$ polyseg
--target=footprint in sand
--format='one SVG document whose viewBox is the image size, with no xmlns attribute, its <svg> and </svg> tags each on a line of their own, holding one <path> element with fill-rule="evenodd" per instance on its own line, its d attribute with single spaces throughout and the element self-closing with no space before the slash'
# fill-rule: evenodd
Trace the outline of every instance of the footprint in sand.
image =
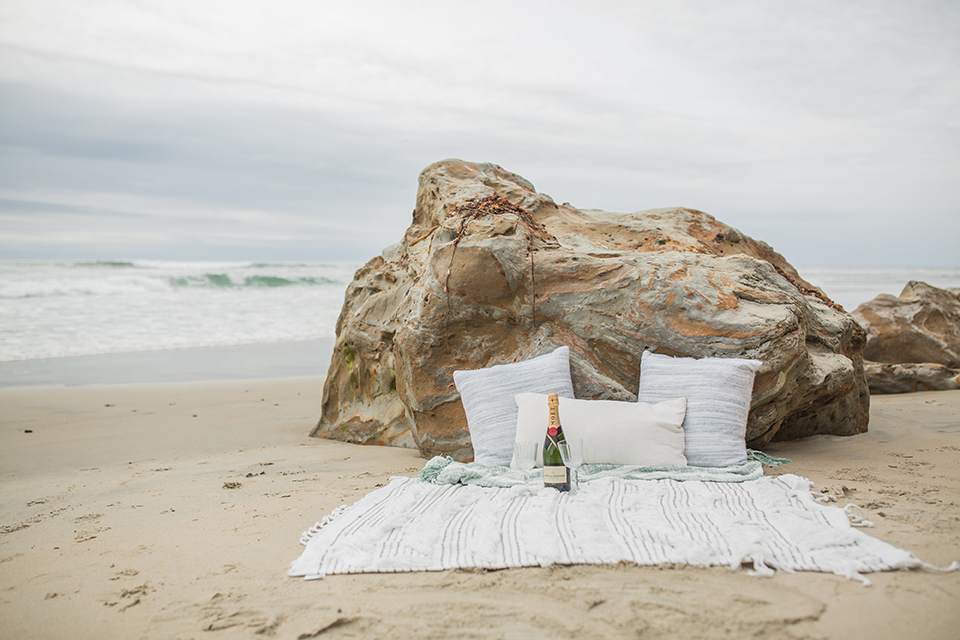
<svg viewBox="0 0 960 640">
<path fill-rule="evenodd" d="M 140 571 L 133 569 L 126 569 L 117 573 L 113 577 L 107 578 L 111 581 L 115 581 L 125 577 L 133 577 L 138 575 Z"/>
</svg>

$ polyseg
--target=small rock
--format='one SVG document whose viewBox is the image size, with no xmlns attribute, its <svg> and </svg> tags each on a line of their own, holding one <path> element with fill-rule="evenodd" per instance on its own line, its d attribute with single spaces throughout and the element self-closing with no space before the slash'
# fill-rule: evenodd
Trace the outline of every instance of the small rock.
<svg viewBox="0 0 960 640">
<path fill-rule="evenodd" d="M 897 364 L 865 362 L 864 367 L 871 394 L 883 394 L 906 393 L 935 390 L 960 390 L 960 368 L 951 368 L 937 363 L 907 363 Z"/>
<path fill-rule="evenodd" d="M 871 362 L 894 364 L 917 363 L 935 363 L 951 368 L 960 368 L 960 297 L 953 293 L 918 281 L 910 281 L 904 288 L 899 297 L 883 294 L 859 306 L 852 314 L 867 332 L 867 341 L 863 351 L 863 357 Z"/>
</svg>

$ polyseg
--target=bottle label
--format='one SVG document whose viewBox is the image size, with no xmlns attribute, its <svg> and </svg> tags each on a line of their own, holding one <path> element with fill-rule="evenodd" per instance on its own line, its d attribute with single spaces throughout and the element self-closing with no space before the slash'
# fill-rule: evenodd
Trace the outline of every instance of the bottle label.
<svg viewBox="0 0 960 640">
<path fill-rule="evenodd" d="M 567 481 L 567 468 L 564 466 L 547 465 L 543 467 L 544 477 L 544 484 L 565 484 Z"/>
</svg>

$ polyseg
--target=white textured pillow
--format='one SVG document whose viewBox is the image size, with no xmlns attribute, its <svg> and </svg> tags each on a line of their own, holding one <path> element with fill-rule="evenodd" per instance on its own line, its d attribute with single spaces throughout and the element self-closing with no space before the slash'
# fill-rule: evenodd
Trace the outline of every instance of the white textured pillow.
<svg viewBox="0 0 960 640">
<path fill-rule="evenodd" d="M 684 453 L 684 433 L 681 425 L 684 419 L 686 400 L 681 397 L 655 404 L 638 403 L 607 400 L 587 400 L 560 398 L 558 413 L 566 440 L 583 439 L 584 463 L 653 466 L 687 465 Z M 549 414 L 546 394 L 521 393 L 515 397 L 518 408 L 517 441 L 536 442 L 542 444 L 546 433 Z M 537 467 L 542 466 L 542 456 L 538 456 Z M 510 465 L 518 469 L 515 460 Z"/>
<path fill-rule="evenodd" d="M 642 354 L 638 402 L 658 402 L 668 398 L 683 396 L 687 398 L 686 416 L 683 423 L 685 438 L 685 455 L 689 465 L 714 467 L 740 464 L 746 461 L 745 431 L 751 402 L 754 377 L 762 362 L 758 360 L 729 358 L 683 358 L 645 352 Z"/>
<path fill-rule="evenodd" d="M 569 363 L 569 347 L 563 346 L 548 354 L 517 363 L 497 365 L 484 369 L 454 372 L 453 377 L 465 411 L 474 451 L 474 461 L 481 464 L 508 466 L 511 462 L 517 422 L 517 407 L 513 397 L 519 392 L 556 393 L 561 397 L 574 398 Z"/>
</svg>

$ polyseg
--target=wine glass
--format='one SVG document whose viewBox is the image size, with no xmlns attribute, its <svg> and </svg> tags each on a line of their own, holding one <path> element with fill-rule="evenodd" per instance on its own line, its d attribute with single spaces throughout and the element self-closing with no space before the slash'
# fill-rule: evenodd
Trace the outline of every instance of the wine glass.
<svg viewBox="0 0 960 640">
<path fill-rule="evenodd" d="M 564 465 L 570 469 L 571 473 L 571 493 L 576 493 L 579 489 L 579 483 L 577 470 L 583 462 L 583 441 L 580 439 L 576 439 L 558 443 L 558 446 Z"/>
<path fill-rule="evenodd" d="M 517 464 L 523 472 L 524 480 L 524 484 L 529 484 L 529 472 L 535 466 L 538 449 L 538 442 L 514 442 L 514 453 Z"/>
</svg>

